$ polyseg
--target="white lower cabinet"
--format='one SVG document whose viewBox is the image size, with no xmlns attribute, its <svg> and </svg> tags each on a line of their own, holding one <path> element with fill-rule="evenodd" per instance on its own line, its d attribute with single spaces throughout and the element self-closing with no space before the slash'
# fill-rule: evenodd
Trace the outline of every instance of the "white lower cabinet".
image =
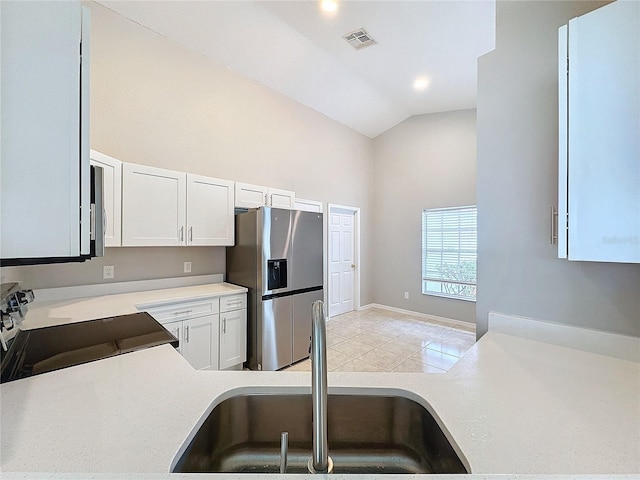
<svg viewBox="0 0 640 480">
<path fill-rule="evenodd" d="M 219 367 L 221 370 L 236 366 L 246 361 L 247 341 L 247 325 L 246 294 L 220 298 L 220 336 Z"/>
<path fill-rule="evenodd" d="M 218 352 L 219 348 L 219 315 L 215 314 L 183 321 L 184 341 L 183 343 L 182 354 L 195 369 L 210 369 L 217 370 L 219 366 Z"/>
<path fill-rule="evenodd" d="M 218 344 L 219 314 L 214 314 L 188 320 L 172 322 L 164 325 L 179 341 L 179 345 L 178 350 L 195 369 L 218 369 Z"/>
<path fill-rule="evenodd" d="M 178 350 L 195 369 L 210 369 L 214 370 L 238 367 L 246 360 L 246 293 L 205 300 L 137 306 L 141 310 L 147 311 L 179 340 Z"/>
</svg>

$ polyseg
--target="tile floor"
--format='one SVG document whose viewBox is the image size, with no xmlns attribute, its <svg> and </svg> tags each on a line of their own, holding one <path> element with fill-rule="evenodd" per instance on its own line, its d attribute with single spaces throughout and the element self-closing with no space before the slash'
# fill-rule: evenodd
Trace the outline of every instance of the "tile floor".
<svg viewBox="0 0 640 480">
<path fill-rule="evenodd" d="M 327 366 L 329 371 L 372 372 L 410 372 L 445 373 L 475 342 L 475 326 L 464 327 L 455 327 L 438 321 L 380 309 L 374 308 L 360 311 L 353 311 L 327 320 Z M 310 371 L 310 361 L 306 359 L 284 370 L 290 371 Z"/>
</svg>

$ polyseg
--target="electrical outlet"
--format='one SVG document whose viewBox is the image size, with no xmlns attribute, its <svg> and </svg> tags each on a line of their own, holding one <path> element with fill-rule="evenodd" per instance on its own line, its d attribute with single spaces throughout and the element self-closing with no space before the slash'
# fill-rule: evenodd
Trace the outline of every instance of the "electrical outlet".
<svg viewBox="0 0 640 480">
<path fill-rule="evenodd" d="M 192 263 L 190 262 L 184 262 L 184 273 L 190 273 L 192 268 Z"/>
<path fill-rule="evenodd" d="M 405 299 L 409 299 L 409 292 L 404 292 L 404 297 Z"/>
<path fill-rule="evenodd" d="M 110 279 L 114 278 L 115 270 L 114 266 L 113 265 L 109 265 L 107 266 L 103 266 L 103 279 Z"/>
</svg>

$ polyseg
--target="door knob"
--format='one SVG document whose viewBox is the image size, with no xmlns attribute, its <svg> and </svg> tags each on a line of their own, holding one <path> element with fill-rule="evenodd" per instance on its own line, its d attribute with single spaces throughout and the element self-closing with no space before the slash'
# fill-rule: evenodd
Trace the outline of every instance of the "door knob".
<svg viewBox="0 0 640 480">
<path fill-rule="evenodd" d="M 351 268 L 354 269 L 355 268 L 355 264 L 351 264 Z"/>
</svg>

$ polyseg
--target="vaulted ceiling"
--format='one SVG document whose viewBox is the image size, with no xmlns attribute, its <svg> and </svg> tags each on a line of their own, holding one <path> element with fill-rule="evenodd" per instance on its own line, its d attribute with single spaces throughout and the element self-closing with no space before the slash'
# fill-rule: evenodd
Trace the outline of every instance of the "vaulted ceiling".
<svg viewBox="0 0 640 480">
<path fill-rule="evenodd" d="M 103 5 L 189 48 L 372 138 L 413 115 L 471 108 L 476 106 L 476 66 L 478 57 L 494 48 L 495 32 L 495 0 L 465 0 L 337 1 L 337 10 L 332 13 L 322 12 L 319 0 L 285 1 L 148 1 L 97 0 Z M 376 44 L 356 50 L 342 36 L 363 27 Z M 422 79 L 422 91 L 414 88 L 415 79 Z"/>
</svg>

